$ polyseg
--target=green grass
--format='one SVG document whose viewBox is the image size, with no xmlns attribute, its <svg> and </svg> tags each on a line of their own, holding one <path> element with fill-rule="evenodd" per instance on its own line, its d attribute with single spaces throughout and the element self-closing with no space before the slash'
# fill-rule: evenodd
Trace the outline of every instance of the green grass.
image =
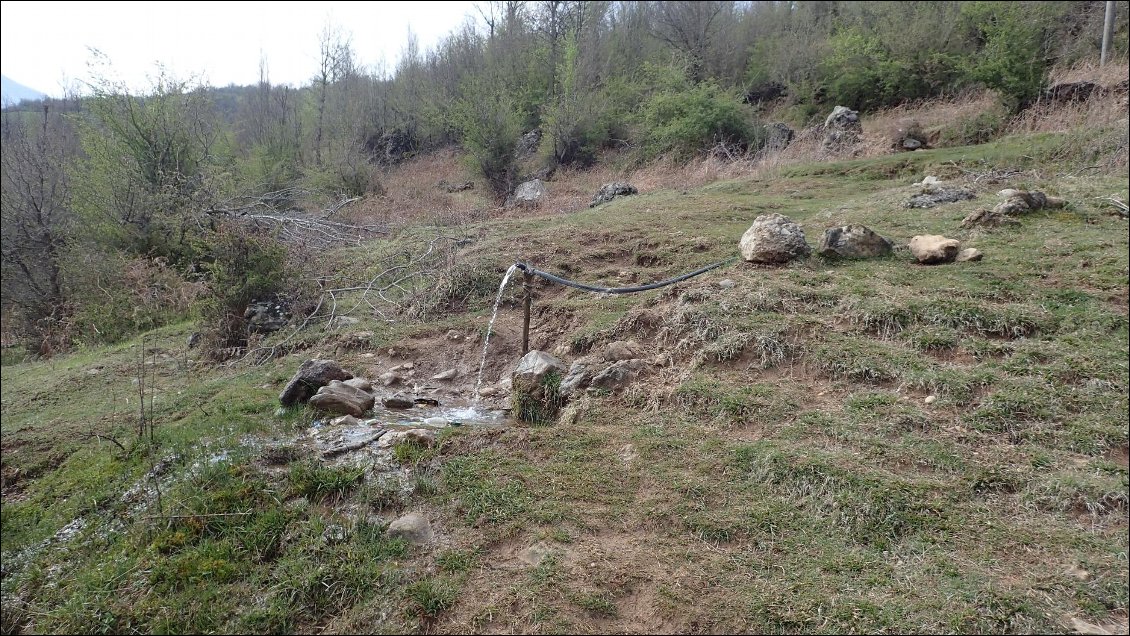
<svg viewBox="0 0 1130 636">
<path fill-rule="evenodd" d="M 614 340 L 633 339 L 671 363 L 648 368 L 635 387 L 570 404 L 576 418 L 490 431 L 461 427 L 431 449 L 395 446 L 389 466 L 324 462 L 302 440 L 314 414 L 301 408 L 275 414 L 278 391 L 302 359 L 335 351 L 338 336 L 315 330 L 295 340 L 295 351 L 261 366 L 201 367 L 183 360 L 187 324 L 164 328 L 146 338 L 156 427 L 153 441 L 136 437 L 139 339 L 32 364 L 6 357 L 2 369 L 4 500 L 1 508 L 3 631 L 48 632 L 748 632 L 1049 632 L 1070 630 L 1069 616 L 1114 627 L 1127 610 L 1128 446 L 1128 239 L 1125 222 L 1104 213 L 1098 197 L 1130 195 L 1124 174 L 1077 173 L 1101 134 L 1007 138 L 995 144 L 790 168 L 686 191 L 664 189 L 574 213 L 486 221 L 460 256 L 463 266 L 422 300 L 415 320 L 388 326 L 366 319 L 369 352 L 482 328 L 501 273 L 517 257 L 573 279 L 608 285 L 657 280 L 727 258 L 754 217 L 773 210 L 794 218 L 814 245 L 825 227 L 860 222 L 901 244 L 920 233 L 943 233 L 986 252 L 980 263 L 917 267 L 905 252 L 868 262 L 809 260 L 776 269 L 736 263 L 661 291 L 607 298 L 538 284 L 533 335 L 571 361 Z M 966 231 L 958 223 L 1008 184 L 1040 188 L 1069 199 L 1068 210 L 1027 214 L 1018 228 Z M 902 208 L 912 182 L 929 173 L 948 178 L 1005 167 L 1027 170 L 1015 183 L 978 185 L 979 199 L 923 211 Z M 409 546 L 384 534 L 388 521 L 411 510 L 428 514 L 439 538 L 432 547 Z M 337 252 L 338 266 L 368 272 L 376 258 L 420 243 L 414 235 Z M 337 351 L 345 364 L 368 373 L 380 370 L 359 352 Z M 553 554 L 534 566 L 521 559 L 527 547 L 550 542 Z"/>
</svg>

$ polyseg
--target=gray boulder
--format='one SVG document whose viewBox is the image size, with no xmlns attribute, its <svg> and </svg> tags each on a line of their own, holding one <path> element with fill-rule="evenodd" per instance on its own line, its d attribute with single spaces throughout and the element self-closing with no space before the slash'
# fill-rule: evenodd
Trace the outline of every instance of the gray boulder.
<svg viewBox="0 0 1130 636">
<path fill-rule="evenodd" d="M 921 125 L 918 121 L 910 119 L 899 121 L 899 124 L 892 141 L 892 145 L 895 150 L 912 151 L 928 147 L 928 138 Z"/>
<path fill-rule="evenodd" d="M 785 124 L 778 122 L 765 124 L 764 129 L 766 135 L 766 139 L 764 149 L 772 151 L 780 151 L 787 147 L 795 137 L 795 131 Z"/>
<path fill-rule="evenodd" d="M 310 398 L 309 403 L 320 410 L 358 417 L 374 406 L 375 398 L 365 391 L 349 385 L 344 382 L 335 380 L 318 390 L 317 394 Z"/>
<path fill-rule="evenodd" d="M 984 255 L 980 250 L 973 248 L 967 248 L 960 251 L 956 257 L 956 262 L 974 262 L 982 260 Z"/>
<path fill-rule="evenodd" d="M 557 358 L 547 353 L 535 350 L 531 350 L 518 362 L 512 374 L 512 380 L 516 383 L 520 381 L 524 383 L 541 383 L 550 372 L 563 373 L 566 369 L 563 362 Z"/>
<path fill-rule="evenodd" d="M 783 264 L 795 259 L 807 257 L 811 251 L 806 242 L 804 233 L 800 226 L 787 217 L 776 213 L 771 214 L 758 216 L 741 238 L 740 247 L 743 258 L 749 262 L 769 264 Z"/>
<path fill-rule="evenodd" d="M 546 195 L 547 191 L 543 182 L 539 179 L 532 179 L 517 186 L 511 198 L 512 202 L 523 204 L 529 204 L 536 203 Z"/>
<path fill-rule="evenodd" d="M 350 379 L 354 376 L 341 368 L 337 362 L 330 360 L 311 359 L 303 363 L 279 396 L 280 403 L 285 407 L 290 407 L 308 400 L 322 387 L 328 385 L 331 381 L 338 380 L 342 381 Z"/>
<path fill-rule="evenodd" d="M 852 259 L 871 258 L 889 255 L 892 251 L 893 247 L 890 241 L 862 225 L 850 225 L 826 229 L 817 252 L 822 256 L 832 258 L 836 257 Z"/>
<path fill-rule="evenodd" d="M 824 136 L 822 144 L 826 151 L 837 153 L 848 151 L 860 143 L 862 136 L 862 128 L 858 112 L 843 106 L 836 106 L 826 119 L 824 126 Z"/>
<path fill-rule="evenodd" d="M 636 379 L 637 373 L 645 364 L 643 360 L 635 359 L 615 362 L 593 377 L 589 387 L 614 392 L 626 386 Z"/>
<path fill-rule="evenodd" d="M 250 302 L 243 316 L 247 320 L 248 328 L 252 333 L 269 333 L 279 330 L 288 323 L 290 316 L 285 306 L 278 302 L 262 300 Z"/>
<path fill-rule="evenodd" d="M 589 357 L 585 357 L 575 361 L 570 367 L 568 372 L 560 384 L 559 391 L 562 398 L 570 400 L 579 395 L 588 387 L 596 370 L 594 361 Z"/>
<path fill-rule="evenodd" d="M 618 196 L 626 196 L 638 194 L 638 190 L 633 186 L 629 184 L 621 182 L 614 182 L 612 183 L 604 184 L 595 196 L 589 206 L 590 208 L 612 200 Z"/>
</svg>

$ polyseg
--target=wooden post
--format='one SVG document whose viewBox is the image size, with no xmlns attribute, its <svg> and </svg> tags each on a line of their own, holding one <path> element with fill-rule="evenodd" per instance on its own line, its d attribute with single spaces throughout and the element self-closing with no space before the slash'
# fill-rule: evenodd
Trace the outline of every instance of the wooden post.
<svg viewBox="0 0 1130 636">
<path fill-rule="evenodd" d="M 526 271 L 524 275 L 523 287 L 525 291 L 524 302 L 523 334 L 522 347 L 523 355 L 529 352 L 529 333 L 531 313 L 532 297 L 532 289 L 531 285 L 533 276 L 530 272 Z"/>
</svg>

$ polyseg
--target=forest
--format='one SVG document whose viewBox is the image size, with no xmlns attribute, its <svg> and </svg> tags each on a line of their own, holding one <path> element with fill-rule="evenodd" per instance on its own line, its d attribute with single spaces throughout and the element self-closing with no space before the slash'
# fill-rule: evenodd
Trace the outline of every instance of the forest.
<svg viewBox="0 0 1130 636">
<path fill-rule="evenodd" d="M 114 79 L 112 60 L 94 58 L 101 69 L 77 95 L 7 108 L 2 114 L 3 314 L 5 344 L 44 358 L 79 345 L 107 343 L 184 318 L 199 317 L 212 350 L 246 346 L 245 308 L 255 299 L 293 297 L 309 257 L 287 232 L 287 214 L 387 232 L 377 221 L 348 215 L 348 203 L 384 193 L 388 171 L 405 160 L 444 148 L 458 148 L 498 215 L 517 184 L 533 176 L 550 177 L 558 167 L 587 170 L 611 151 L 630 165 L 689 161 L 721 147 L 727 156 L 757 156 L 766 143 L 766 124 L 778 122 L 797 127 L 816 125 L 839 104 L 865 113 L 975 91 L 989 91 L 997 107 L 955 127 L 942 145 L 980 144 L 1004 133 L 1003 122 L 1039 102 L 1052 70 L 1097 57 L 1103 30 L 1103 2 L 547 2 L 481 2 L 474 18 L 426 51 L 411 41 L 394 69 L 378 72 L 358 60 L 351 43 L 365 32 L 328 24 L 321 32 L 318 64 L 303 87 L 272 84 L 269 59 L 262 59 L 256 85 L 217 87 L 158 71 L 149 90 L 136 93 Z M 1125 59 L 1127 3 L 1119 1 L 1111 56 Z"/>
</svg>

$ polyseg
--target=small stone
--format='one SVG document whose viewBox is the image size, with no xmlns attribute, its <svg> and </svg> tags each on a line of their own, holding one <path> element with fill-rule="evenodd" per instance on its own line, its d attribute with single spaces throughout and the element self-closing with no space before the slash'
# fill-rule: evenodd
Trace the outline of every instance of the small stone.
<svg viewBox="0 0 1130 636">
<path fill-rule="evenodd" d="M 453 329 L 446 332 L 446 338 L 449 340 L 456 341 L 461 338 L 460 333 Z"/>
<path fill-rule="evenodd" d="M 495 387 L 489 386 L 481 389 L 479 393 L 480 397 L 495 397 L 498 393 L 498 389 Z"/>
<path fill-rule="evenodd" d="M 929 395 L 924 399 L 924 403 L 927 404 L 932 404 L 938 400 L 936 399 L 938 399 L 936 395 Z"/>
<path fill-rule="evenodd" d="M 1076 565 L 1068 569 L 1065 574 L 1080 581 L 1087 581 L 1090 577 L 1090 573 L 1086 570 Z"/>
<path fill-rule="evenodd" d="M 449 381 L 455 379 L 458 375 L 458 370 L 453 368 L 444 371 L 433 376 L 432 377 L 433 380 L 445 381 Z"/>
<path fill-rule="evenodd" d="M 424 419 L 422 423 L 427 426 L 438 427 L 446 427 L 449 423 L 447 419 L 440 417 L 429 417 Z"/>
<path fill-rule="evenodd" d="M 980 250 L 973 248 L 966 248 L 959 252 L 956 258 L 956 262 L 973 262 L 982 260 L 984 255 Z"/>
<path fill-rule="evenodd" d="M 372 388 L 371 382 L 367 379 L 363 378 L 354 378 L 344 381 L 344 384 L 363 391 L 370 391 Z"/>
<path fill-rule="evenodd" d="M 336 426 L 356 426 L 360 424 L 360 421 L 355 417 L 351 415 L 345 415 L 331 420 L 330 424 Z"/>
<path fill-rule="evenodd" d="M 736 283 L 731 279 L 722 279 L 717 283 L 720 288 L 725 289 L 730 289 L 735 287 Z"/>
<path fill-rule="evenodd" d="M 413 512 L 405 515 L 393 521 L 387 529 L 387 535 L 391 538 L 400 538 L 416 545 L 426 545 L 432 541 L 432 530 L 429 520 L 421 514 Z"/>
<path fill-rule="evenodd" d="M 402 382 L 403 378 L 398 374 L 390 371 L 379 376 L 378 380 L 385 386 L 390 386 Z"/>
<path fill-rule="evenodd" d="M 547 557 L 553 556 L 556 551 L 550 546 L 543 542 L 538 542 L 519 552 L 518 558 L 529 565 L 536 567 L 540 565 Z"/>
<path fill-rule="evenodd" d="M 325 528 L 322 534 L 322 537 L 325 542 L 330 545 L 338 544 L 343 542 L 348 538 L 349 534 L 346 528 L 338 524 L 328 524 Z"/>
<path fill-rule="evenodd" d="M 403 409 L 412 408 L 415 404 L 414 400 L 398 394 L 384 399 L 382 403 L 386 408 Z"/>
</svg>

